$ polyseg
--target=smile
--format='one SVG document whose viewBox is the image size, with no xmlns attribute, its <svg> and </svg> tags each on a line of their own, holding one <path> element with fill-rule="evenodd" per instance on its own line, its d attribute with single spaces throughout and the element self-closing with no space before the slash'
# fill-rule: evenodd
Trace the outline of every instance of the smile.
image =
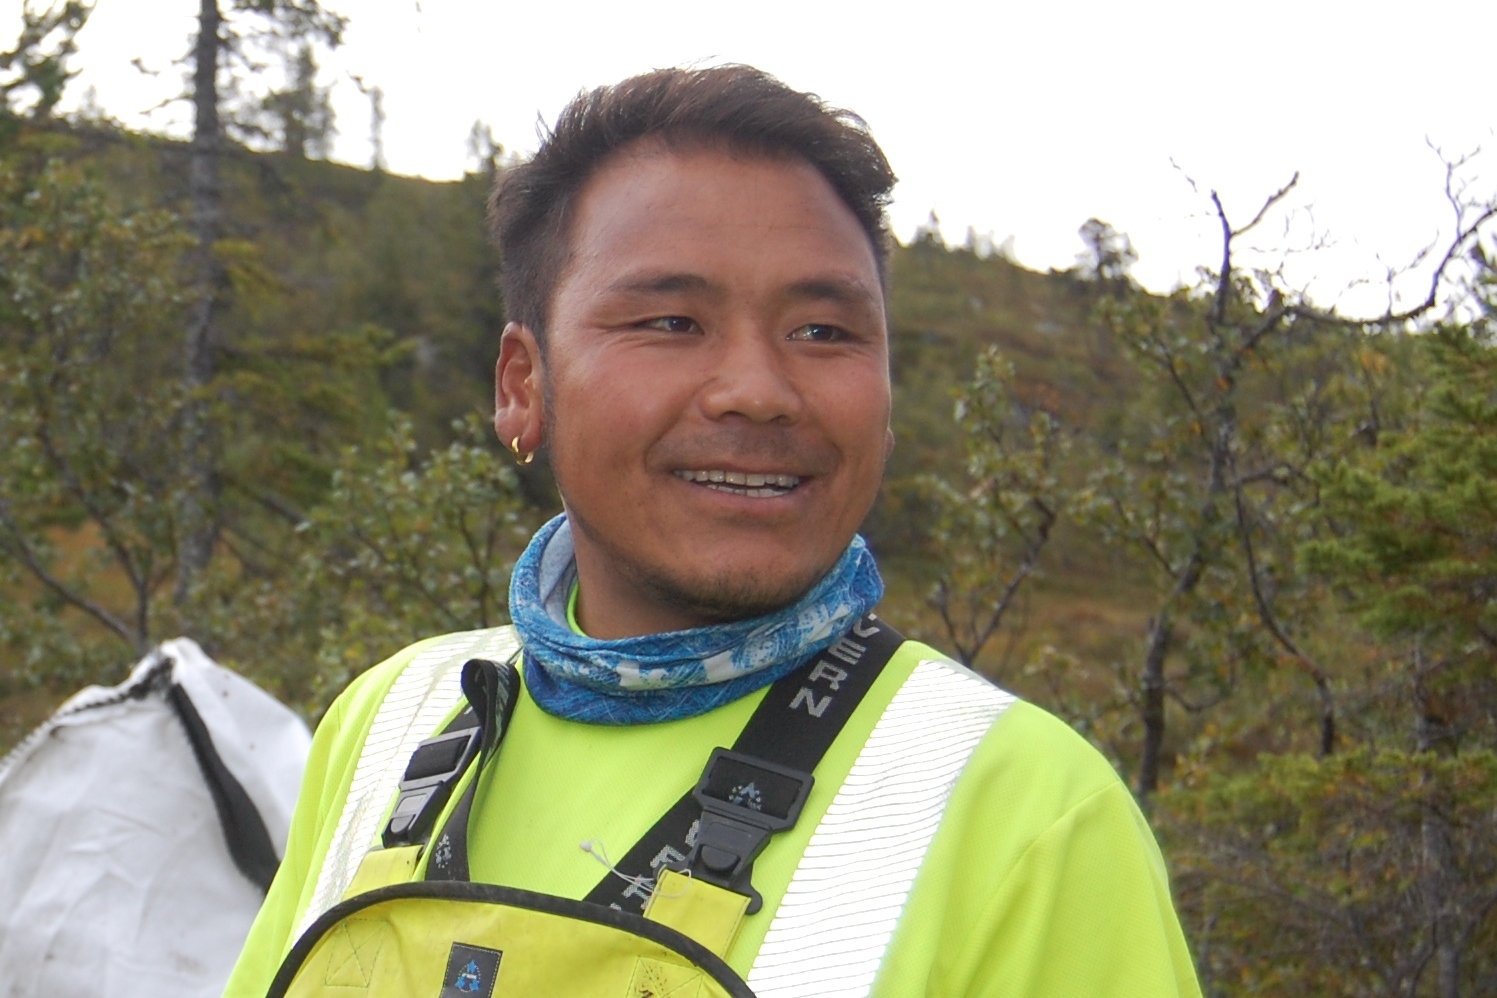
<svg viewBox="0 0 1497 998">
<path fill-rule="evenodd" d="M 787 494 L 802 481 L 798 476 L 714 470 L 681 470 L 673 473 L 685 481 L 703 485 L 711 489 L 754 498 L 771 498 Z"/>
</svg>

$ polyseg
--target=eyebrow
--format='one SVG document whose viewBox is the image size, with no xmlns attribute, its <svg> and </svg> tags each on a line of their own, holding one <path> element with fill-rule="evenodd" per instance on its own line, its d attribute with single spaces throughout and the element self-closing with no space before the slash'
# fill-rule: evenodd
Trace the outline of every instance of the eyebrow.
<svg viewBox="0 0 1497 998">
<path fill-rule="evenodd" d="M 786 290 L 786 296 L 793 300 L 816 301 L 826 301 L 844 305 L 859 307 L 879 306 L 882 299 L 861 281 L 850 277 L 830 276 L 809 279 L 792 284 Z"/>
<path fill-rule="evenodd" d="M 782 291 L 783 297 L 795 301 L 825 301 L 849 306 L 876 307 L 881 303 L 881 297 L 856 278 L 837 275 L 810 278 L 792 283 Z M 688 272 L 629 275 L 609 285 L 607 291 L 613 294 L 662 294 L 703 293 L 721 298 L 726 292 L 722 285 L 702 275 Z"/>
<path fill-rule="evenodd" d="M 721 295 L 723 288 L 701 275 L 690 273 L 660 273 L 627 276 L 610 284 L 606 291 L 615 294 L 666 294 L 692 292 L 706 292 Z"/>
</svg>

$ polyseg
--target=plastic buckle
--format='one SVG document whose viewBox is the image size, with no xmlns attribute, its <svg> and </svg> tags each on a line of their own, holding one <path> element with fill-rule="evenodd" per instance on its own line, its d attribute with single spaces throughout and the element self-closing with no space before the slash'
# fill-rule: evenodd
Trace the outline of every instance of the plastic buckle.
<svg viewBox="0 0 1497 998">
<path fill-rule="evenodd" d="M 694 877 L 750 898 L 746 913 L 753 914 L 762 907 L 762 897 L 751 883 L 752 865 L 773 834 L 795 825 L 815 779 L 812 775 L 718 747 L 712 753 L 703 774 L 692 794 L 703 810 L 690 856 L 672 868 L 688 872 Z"/>
<path fill-rule="evenodd" d="M 385 848 L 411 844 L 424 839 L 448 800 L 457 780 L 477 755 L 482 745 L 482 727 L 471 727 L 431 737 L 423 741 L 412 755 L 399 786 L 399 795 L 382 837 Z"/>
</svg>

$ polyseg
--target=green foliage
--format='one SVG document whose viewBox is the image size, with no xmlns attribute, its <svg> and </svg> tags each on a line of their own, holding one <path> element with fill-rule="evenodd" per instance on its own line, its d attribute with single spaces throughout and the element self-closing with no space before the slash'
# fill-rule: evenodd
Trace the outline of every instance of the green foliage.
<svg viewBox="0 0 1497 998">
<path fill-rule="evenodd" d="M 967 449 L 965 485 L 959 487 L 935 476 L 924 479 L 934 514 L 930 530 L 937 577 L 927 599 L 940 616 L 949 646 L 961 661 L 970 665 L 997 631 L 1024 583 L 1037 569 L 1039 558 L 1072 500 L 1072 491 L 1059 478 L 1059 469 L 1070 453 L 1071 442 L 1053 413 L 1019 403 L 1014 367 L 991 347 L 979 356 L 973 379 L 956 393 L 955 419 Z"/>
<path fill-rule="evenodd" d="M 330 99 L 332 87 L 318 86 L 316 82 L 317 65 L 312 45 L 304 41 L 294 49 L 288 60 L 288 80 L 285 87 L 271 92 L 262 99 L 262 106 L 270 118 L 281 150 L 302 157 L 325 158 L 330 150 L 334 129 L 333 124 L 334 116 Z"/>
<path fill-rule="evenodd" d="M 1497 966 L 1497 755 L 1487 749 L 1450 756 L 1363 747 L 1322 760 L 1296 754 L 1263 757 L 1245 772 L 1233 773 L 1200 766 L 1159 797 L 1157 810 L 1174 863 L 1179 904 L 1195 942 L 1208 995 L 1412 996 L 1441 994 L 1438 954 L 1443 944 L 1458 946 L 1460 994 L 1483 994 Z"/>
<path fill-rule="evenodd" d="M 23 111 L 34 119 L 47 119 L 60 100 L 67 83 L 77 73 L 66 70 L 66 62 L 76 51 L 76 36 L 92 13 L 93 3 L 79 0 L 65 0 L 60 5 L 52 4 L 44 11 L 36 11 L 29 0 L 24 0 L 21 13 L 22 29 L 14 49 L 0 52 L 0 127 L 4 129 L 4 118 L 23 112 L 15 97 L 17 93 L 32 90 L 31 103 Z"/>
<path fill-rule="evenodd" d="M 1170 754 L 1164 739 L 1170 700 L 1196 715 L 1232 696 L 1244 676 L 1285 665 L 1310 679 L 1319 701 L 1317 723 L 1320 752 L 1333 751 L 1336 736 L 1335 675 L 1324 664 L 1317 639 L 1324 587 L 1294 569 L 1294 551 L 1322 527 L 1311 513 L 1319 499 L 1309 469 L 1356 446 L 1352 432 L 1374 400 L 1357 376 L 1362 341 L 1357 328 L 1316 312 L 1281 289 L 1273 273 L 1240 271 L 1231 264 L 1233 243 L 1262 219 L 1262 212 L 1247 228 L 1231 229 L 1223 214 L 1225 272 L 1204 271 L 1200 287 L 1163 300 L 1128 290 L 1102 302 L 1098 312 L 1135 367 L 1135 397 L 1098 446 L 1109 455 L 1091 476 L 1090 499 L 1081 512 L 1109 544 L 1134 551 L 1153 569 L 1156 603 L 1134 675 L 1143 730 L 1137 786 L 1152 791 Z M 1263 206 L 1266 213 L 1283 190 Z"/>
<path fill-rule="evenodd" d="M 159 211 L 120 212 L 74 167 L 51 161 L 34 174 L 0 163 L 0 382 L 7 386 L 0 427 L 0 550 L 13 588 L 24 574 L 41 584 L 32 596 L 0 601 L 0 628 L 17 643 L 32 630 L 59 635 L 65 630 L 42 623 L 65 607 L 138 649 L 148 641 L 152 597 L 172 571 L 170 499 L 176 486 L 173 424 L 184 400 L 174 380 L 162 377 L 173 361 L 160 350 L 158 330 L 179 320 L 183 301 L 174 263 L 188 239 L 174 217 Z M 97 662 L 99 644 L 80 635 L 70 638 L 64 661 Z M 82 531 L 92 541 L 82 552 L 68 551 L 59 541 Z M 45 665 L 46 645 L 27 648 L 28 671 Z"/>
<path fill-rule="evenodd" d="M 1108 223 L 1096 218 L 1090 218 L 1077 230 L 1087 250 L 1078 257 L 1078 268 L 1082 276 L 1121 289 L 1129 285 L 1129 273 L 1138 256 L 1127 235 L 1116 230 Z"/>
<path fill-rule="evenodd" d="M 215 246 L 237 305 L 217 375 L 201 388 L 183 385 L 180 350 L 161 331 L 181 327 L 191 298 L 179 260 L 193 241 L 173 214 L 156 209 L 126 209 L 44 134 L 11 147 L 0 168 L 0 371 L 8 389 L 0 427 L 0 585 L 11 598 L 0 601 L 0 654 L 18 667 L 4 671 L 17 682 L 69 689 L 81 677 L 102 678 L 100 663 L 119 665 L 157 640 L 197 628 L 197 612 L 211 599 L 230 600 L 229 579 L 242 586 L 286 578 L 302 555 L 297 526 L 329 493 L 338 452 L 362 438 L 378 439 L 391 420 L 380 385 L 383 372 L 401 352 L 386 330 L 365 323 L 327 333 L 284 318 L 284 301 L 298 291 L 266 263 L 259 246 L 246 240 L 223 240 Z M 184 426 L 189 408 L 200 414 L 217 442 L 210 470 L 221 489 L 211 512 L 216 528 L 214 587 L 186 603 L 167 599 L 181 569 L 179 509 L 185 488 Z"/>
<path fill-rule="evenodd" d="M 1326 515 L 1339 526 L 1339 537 L 1305 545 L 1303 561 L 1309 570 L 1328 574 L 1347 590 L 1364 623 L 1381 636 L 1438 635 L 1458 644 L 1475 641 L 1497 648 L 1497 418 L 1497 357 L 1488 328 L 1444 327 L 1421 340 L 1431 383 L 1419 422 L 1381 437 L 1377 450 L 1360 461 L 1331 464 L 1321 472 Z"/>
<path fill-rule="evenodd" d="M 245 578 L 244 564 L 225 560 L 199 593 L 193 618 L 196 631 L 222 659 L 263 680 L 314 716 L 356 674 L 420 636 L 507 623 L 508 572 L 535 523 L 525 512 L 515 472 L 483 419 L 471 417 L 453 428 L 459 438 L 443 449 L 422 456 L 408 420 L 399 419 L 385 436 L 341 450 L 325 499 L 297 526 L 290 569 L 273 577 Z"/>
<path fill-rule="evenodd" d="M 1493 302 L 1486 300 L 1479 320 L 1468 326 L 1444 326 L 1419 339 L 1414 357 L 1425 381 L 1421 405 L 1408 420 L 1379 434 L 1376 447 L 1317 469 L 1327 531 L 1299 549 L 1304 571 L 1327 579 L 1343 603 L 1394 664 L 1392 681 L 1367 705 L 1386 721 L 1415 717 L 1402 725 L 1426 744 L 1497 745 L 1497 488 L 1497 354 L 1492 345 Z"/>
</svg>

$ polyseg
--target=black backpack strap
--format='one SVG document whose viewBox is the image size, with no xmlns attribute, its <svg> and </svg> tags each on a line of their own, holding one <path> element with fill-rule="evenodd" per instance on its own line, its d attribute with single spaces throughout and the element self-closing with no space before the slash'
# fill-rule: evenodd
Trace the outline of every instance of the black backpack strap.
<svg viewBox="0 0 1497 998">
<path fill-rule="evenodd" d="M 381 839 L 386 848 L 426 843 L 434 825 L 459 779 L 476 758 L 482 766 L 495 752 L 506 731 L 518 697 L 520 682 L 513 658 L 504 664 L 482 659 L 470 659 L 462 668 L 461 683 L 468 705 L 437 734 L 421 742 L 409 760 L 399 786 L 399 795 Z M 464 812 L 471 806 L 471 791 L 459 803 Z"/>
<path fill-rule="evenodd" d="M 804 792 L 809 792 L 811 774 L 904 638 L 892 627 L 870 614 L 808 665 L 773 683 L 730 750 L 716 749 L 697 787 L 683 795 L 613 868 L 621 877 L 607 874 L 584 900 L 641 912 L 648 900 L 653 879 L 661 867 L 688 868 L 695 874 L 751 896 L 751 911 L 758 911 L 758 899 L 747 879 L 754 857 L 773 833 L 794 823 L 801 802 L 789 801 L 790 781 L 804 776 Z M 728 824 L 726 839 L 739 839 L 733 870 L 713 871 L 712 855 L 702 856 L 703 847 L 724 847 L 702 831 Z M 751 803 L 732 792 L 756 782 L 764 783 L 757 821 Z M 763 826 L 765 817 L 790 822 L 767 831 L 757 843 L 748 840 L 752 832 L 732 825 Z M 786 804 L 776 807 L 773 797 Z"/>
</svg>

